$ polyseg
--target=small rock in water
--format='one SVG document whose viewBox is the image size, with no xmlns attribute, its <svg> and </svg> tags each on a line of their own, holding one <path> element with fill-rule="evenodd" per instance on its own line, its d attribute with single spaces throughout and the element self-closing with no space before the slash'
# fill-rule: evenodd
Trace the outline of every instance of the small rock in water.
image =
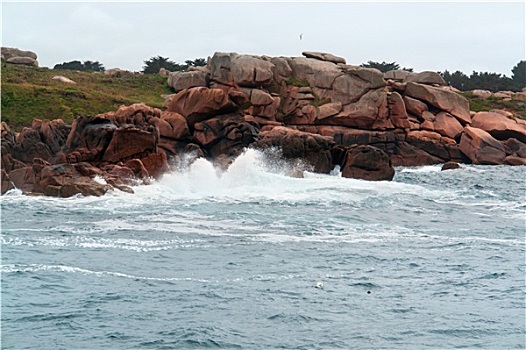
<svg viewBox="0 0 526 350">
<path fill-rule="evenodd" d="M 447 170 L 456 169 L 460 168 L 460 165 L 458 163 L 451 161 L 449 161 L 442 166 L 441 171 Z"/>
<path fill-rule="evenodd" d="M 321 289 L 325 288 L 324 287 L 322 282 L 317 282 L 316 284 L 316 288 Z"/>
</svg>

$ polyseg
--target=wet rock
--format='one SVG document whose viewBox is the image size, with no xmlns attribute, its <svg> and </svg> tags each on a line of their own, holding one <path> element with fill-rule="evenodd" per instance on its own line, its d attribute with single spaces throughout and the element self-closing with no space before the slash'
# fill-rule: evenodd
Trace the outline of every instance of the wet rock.
<svg viewBox="0 0 526 350">
<path fill-rule="evenodd" d="M 456 169 L 460 168 L 460 166 L 457 162 L 449 161 L 451 162 L 447 162 L 442 166 L 441 171 Z"/>
<path fill-rule="evenodd" d="M 470 159 L 473 164 L 483 164 L 494 165 L 503 164 L 506 154 L 505 150 L 502 144 L 495 139 L 488 133 L 481 129 L 468 126 L 464 128 L 464 132 L 462 135 L 459 146 L 460 151 L 466 155 Z"/>
<path fill-rule="evenodd" d="M 262 131 L 260 134 L 261 139 L 254 143 L 251 147 L 262 149 L 267 149 L 275 147 L 279 148 L 282 152 L 283 157 L 287 159 L 298 159 L 306 161 L 312 168 L 313 171 L 320 173 L 329 173 L 333 168 L 331 150 L 334 145 L 334 143 L 330 137 L 326 137 L 319 135 L 300 131 L 285 127 L 273 127 L 270 131 Z"/>
<path fill-rule="evenodd" d="M 372 146 L 366 145 L 353 146 L 347 151 L 344 162 L 341 167 L 342 177 L 360 179 L 371 181 L 390 181 L 394 178 L 395 171 L 387 154 L 381 150 Z"/>
</svg>

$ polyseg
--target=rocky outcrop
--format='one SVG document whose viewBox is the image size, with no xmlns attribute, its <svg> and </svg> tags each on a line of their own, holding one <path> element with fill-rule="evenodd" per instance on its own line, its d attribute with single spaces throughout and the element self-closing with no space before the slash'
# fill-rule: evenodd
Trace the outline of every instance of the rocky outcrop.
<svg viewBox="0 0 526 350">
<path fill-rule="evenodd" d="M 124 106 L 115 111 L 89 117 L 77 117 L 70 127 L 61 121 L 36 121 L 16 135 L 2 122 L 2 191 L 7 191 L 10 183 L 26 192 L 65 196 L 78 193 L 96 195 L 115 188 L 130 192 L 129 185 L 139 181 L 148 182 L 150 177 L 159 177 L 169 169 L 169 164 L 177 164 L 185 152 L 208 158 L 225 167 L 247 147 L 279 151 L 283 157 L 316 172 L 327 173 L 339 165 L 343 176 L 371 180 L 391 180 L 394 174 L 393 166 L 413 166 L 451 162 L 460 163 L 526 165 L 526 123 L 505 111 L 470 112 L 468 100 L 449 87 L 437 73 L 393 71 L 384 74 L 377 70 L 347 64 L 343 58 L 321 52 L 304 52 L 304 57 L 277 57 L 216 53 L 209 59 L 207 65 L 184 72 L 169 73 L 167 79 L 175 94 L 167 95 L 163 110 L 140 104 Z"/>
<path fill-rule="evenodd" d="M 15 48 L 1 47 L 1 55 L 8 63 L 25 65 L 38 67 L 37 54 L 31 51 L 26 51 Z"/>
<path fill-rule="evenodd" d="M 7 125 L 2 124 L 2 182 L 4 190 L 7 190 L 9 181 L 23 192 L 64 197 L 80 194 L 85 195 L 101 195 L 112 189 L 133 192 L 127 185 L 143 182 L 148 182 L 150 177 L 159 177 L 168 170 L 167 153 L 158 147 L 160 135 L 158 124 L 162 120 L 167 120 L 170 130 L 160 129 L 170 138 L 186 137 L 189 129 L 181 116 L 165 115 L 159 110 L 140 103 L 129 106 L 123 106 L 118 111 L 91 117 L 77 117 L 71 126 L 67 125 L 61 120 L 46 121 L 35 119 L 30 129 L 25 127 L 17 137 L 12 134 Z M 175 132 L 172 124 L 179 129 Z"/>
</svg>

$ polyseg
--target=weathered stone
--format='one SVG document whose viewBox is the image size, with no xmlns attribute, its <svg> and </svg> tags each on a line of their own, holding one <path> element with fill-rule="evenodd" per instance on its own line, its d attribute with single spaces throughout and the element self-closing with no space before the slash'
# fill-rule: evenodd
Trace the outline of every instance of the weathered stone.
<svg viewBox="0 0 526 350">
<path fill-rule="evenodd" d="M 287 159 L 298 159 L 303 160 L 310 164 L 315 172 L 322 173 L 329 173 L 332 169 L 332 158 L 330 150 L 334 146 L 334 142 L 328 137 L 300 131 L 285 127 L 275 127 L 268 131 L 263 131 L 260 133 L 261 139 L 256 142 L 251 146 L 255 148 L 266 149 L 274 147 L 281 149 L 283 157 Z"/>
<path fill-rule="evenodd" d="M 416 73 L 404 70 L 391 70 L 384 73 L 384 79 L 391 79 L 397 81 L 404 81 L 408 76 L 413 75 Z"/>
<path fill-rule="evenodd" d="M 19 50 L 21 49 L 16 48 L 2 47 L 1 49 L 1 53 L 4 57 L 5 61 L 13 57 L 28 57 L 37 60 L 37 54 L 31 51 Z"/>
<path fill-rule="evenodd" d="M 196 87 L 206 87 L 210 78 L 210 74 L 206 72 L 200 71 L 189 71 L 187 72 L 170 72 L 168 79 L 168 85 L 173 88 L 176 92 L 186 89 Z"/>
<path fill-rule="evenodd" d="M 447 162 L 442 166 L 441 171 L 456 169 L 460 168 L 460 165 L 456 162 L 452 161 L 448 161 L 450 162 Z"/>
<path fill-rule="evenodd" d="M 55 80 L 68 84 L 76 84 L 76 82 L 68 78 L 63 76 L 58 75 L 56 76 L 55 76 L 51 79 Z"/>
<path fill-rule="evenodd" d="M 31 128 L 24 128 L 20 134 L 18 138 L 17 142 L 13 147 L 12 152 L 12 156 L 17 159 L 25 163 L 32 163 L 34 158 L 41 158 L 47 160 L 51 158 L 52 154 L 51 150 L 48 145 L 42 142 L 40 135 L 38 131 Z"/>
<path fill-rule="evenodd" d="M 329 103 L 322 105 L 318 107 L 317 119 L 321 121 L 322 120 L 329 117 L 337 115 L 342 109 L 342 104 L 339 102 L 335 102 L 333 103 Z"/>
<path fill-rule="evenodd" d="M 61 150 L 65 146 L 67 138 L 71 130 L 71 126 L 65 124 L 63 120 L 59 119 L 51 120 L 41 120 L 35 118 L 32 123 L 32 128 L 38 131 L 40 135 L 42 142 L 48 145 L 52 154 L 55 154 Z"/>
<path fill-rule="evenodd" d="M 226 115 L 221 115 L 196 124 L 195 123 L 194 139 L 199 142 L 203 149 L 206 150 L 211 157 L 215 157 L 221 154 L 225 154 L 229 157 L 234 157 L 240 154 L 243 148 L 244 148 L 256 140 L 258 132 L 258 127 L 247 121 L 241 116 L 237 114 L 230 114 Z"/>
<path fill-rule="evenodd" d="M 514 138 L 511 138 L 503 142 L 503 145 L 508 148 L 508 149 L 519 157 L 524 158 L 526 158 L 526 144 L 521 142 Z"/>
<path fill-rule="evenodd" d="M 155 134 L 151 132 L 149 132 L 135 128 L 129 128 L 123 129 L 121 128 L 114 131 L 111 140 L 106 149 L 102 158 L 103 161 L 110 162 L 115 162 L 124 161 L 131 158 L 136 158 L 151 153 L 157 153 L 157 138 Z"/>
<path fill-rule="evenodd" d="M 525 166 L 526 164 L 526 158 L 522 157 L 512 156 L 508 156 L 504 159 L 503 164 L 517 166 Z"/>
<path fill-rule="evenodd" d="M 30 66 L 38 67 L 38 61 L 30 57 L 12 57 L 8 59 L 7 58 L 7 63 L 18 64 Z"/>
<path fill-rule="evenodd" d="M 273 81 L 273 71 L 274 65 L 270 62 L 257 57 L 245 55 L 236 55 L 231 58 L 231 64 L 230 66 L 233 82 L 241 86 L 256 87 L 268 85 Z"/>
<path fill-rule="evenodd" d="M 342 64 L 346 64 L 346 62 L 344 58 L 336 56 L 332 54 L 328 53 L 314 52 L 306 51 L 302 53 L 302 55 L 308 58 L 313 58 L 318 60 L 331 62 L 336 64 L 340 63 Z"/>
<path fill-rule="evenodd" d="M 160 136 L 169 138 L 177 140 L 182 140 L 186 139 L 190 137 L 190 133 L 188 125 L 185 118 L 181 115 L 177 113 L 173 112 L 169 112 L 163 111 L 159 120 L 158 127 Z"/>
<path fill-rule="evenodd" d="M 292 70 L 286 58 L 282 57 L 273 57 L 272 59 L 271 57 L 271 62 L 274 66 L 273 71 L 273 76 L 274 80 L 278 83 L 280 83 L 289 79 L 292 74 Z"/>
<path fill-rule="evenodd" d="M 342 175 L 343 177 L 360 179 L 372 181 L 390 181 L 394 178 L 395 171 L 387 154 L 381 150 L 372 146 L 366 145 L 361 145 L 352 147 L 346 152 L 345 160 L 341 167 Z"/>
<path fill-rule="evenodd" d="M 476 89 L 471 91 L 472 94 L 481 99 L 482 99 L 486 100 L 488 98 L 492 95 L 491 91 L 487 90 Z"/>
<path fill-rule="evenodd" d="M 170 103 L 168 110 L 170 112 L 175 112 L 180 114 L 186 118 L 191 129 L 195 123 L 200 122 L 213 117 L 217 115 L 229 113 L 235 111 L 237 107 L 235 103 L 230 99 L 228 94 L 224 90 L 218 89 L 211 89 L 203 87 L 198 87 L 184 90 L 175 95 Z"/>
<path fill-rule="evenodd" d="M 423 112 L 428 111 L 428 107 L 426 103 L 423 102 L 413 98 L 406 96 L 403 97 L 403 98 L 406 108 L 408 112 L 409 113 L 418 117 L 422 117 Z"/>
<path fill-rule="evenodd" d="M 446 85 L 445 81 L 438 73 L 430 71 L 419 72 L 421 73 L 412 74 L 408 75 L 404 80 L 404 82 L 411 82 L 423 84 L 431 84 Z"/>
<path fill-rule="evenodd" d="M 344 75 L 340 68 L 335 63 L 300 57 L 286 58 L 292 72 L 291 76 L 297 81 L 302 82 L 307 82 L 312 87 L 316 87 L 324 89 L 328 89 L 332 88 L 334 82 L 337 77 Z"/>
<path fill-rule="evenodd" d="M 499 113 L 489 112 L 477 112 L 472 120 L 472 126 L 483 130 L 489 133 L 495 138 L 499 140 L 505 140 L 510 138 L 514 138 L 526 144 L 526 127 L 517 123 L 514 119 L 510 119 Z"/>
<path fill-rule="evenodd" d="M 151 153 L 146 156 L 141 158 L 140 160 L 144 166 L 150 176 L 156 178 L 160 178 L 164 173 L 168 172 L 169 168 L 166 157 L 165 153 L 162 152 L 158 153 Z"/>
<path fill-rule="evenodd" d="M 442 135 L 450 138 L 455 139 L 463 132 L 463 128 L 458 120 L 448 113 L 444 112 L 441 112 L 436 115 L 436 119 L 433 123 L 435 131 Z"/>
<path fill-rule="evenodd" d="M 383 130 L 394 127 L 391 122 L 387 119 L 388 114 L 387 101 L 387 94 L 381 89 L 371 90 L 362 96 L 359 101 L 344 106 L 342 111 L 336 115 L 325 118 L 319 122 L 328 125 L 336 125 L 352 127 L 363 129 L 368 129 Z"/>
<path fill-rule="evenodd" d="M 13 183 L 4 169 L 1 169 L 0 174 L 1 189 L 0 194 L 2 195 L 9 191 L 10 190 L 14 189 L 15 187 Z"/>
<path fill-rule="evenodd" d="M 97 161 L 101 159 L 112 138 L 114 132 L 118 127 L 108 119 L 100 117 L 77 117 L 74 121 L 66 141 L 66 150 L 68 153 L 84 149 L 88 151 L 76 157 L 76 161 Z"/>
<path fill-rule="evenodd" d="M 444 111 L 448 112 L 458 119 L 463 125 L 470 124 L 471 122 L 469 106 L 468 100 L 462 96 L 456 93 L 448 91 L 436 87 L 410 82 L 406 86 L 405 94 L 409 96 L 426 102 Z"/>
<path fill-rule="evenodd" d="M 403 129 L 410 128 L 410 124 L 408 118 L 408 116 L 403 98 L 398 92 L 393 92 L 387 95 L 387 100 L 389 115 L 389 119 L 394 126 L 394 127 Z"/>
<path fill-rule="evenodd" d="M 495 165 L 502 164 L 506 156 L 505 150 L 502 144 L 493 138 L 490 134 L 483 130 L 476 128 L 467 126 L 464 129 L 459 146 L 460 151 L 468 157 L 473 164 L 482 164 Z"/>
<path fill-rule="evenodd" d="M 61 164 L 48 166 L 43 168 L 40 175 L 40 179 L 34 188 L 35 191 L 49 196 L 66 197 L 70 197 L 77 194 L 81 194 L 87 196 L 103 196 L 107 191 L 112 189 L 111 185 L 101 184 L 87 176 L 84 176 L 77 170 L 78 166 L 91 167 L 89 164 L 79 164 L 75 165 L 69 164 Z"/>
<path fill-rule="evenodd" d="M 416 166 L 436 164 L 443 163 L 444 160 L 428 153 L 420 148 L 414 146 L 406 142 L 402 141 L 397 143 L 396 153 L 390 156 L 393 166 Z"/>
</svg>

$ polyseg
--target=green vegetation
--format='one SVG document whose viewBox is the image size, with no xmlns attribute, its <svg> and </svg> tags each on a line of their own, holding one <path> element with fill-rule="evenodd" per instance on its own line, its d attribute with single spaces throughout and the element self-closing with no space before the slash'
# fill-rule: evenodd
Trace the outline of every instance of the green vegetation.
<svg viewBox="0 0 526 350">
<path fill-rule="evenodd" d="M 205 66 L 207 61 L 203 58 L 198 58 L 194 60 L 186 60 L 184 64 L 179 64 L 169 60 L 170 59 L 161 56 L 153 57 L 146 61 L 144 61 L 145 65 L 142 72 L 145 74 L 158 74 L 161 68 L 167 69 L 169 71 L 183 71 L 187 69 L 192 66 Z"/>
<path fill-rule="evenodd" d="M 309 87 L 310 85 L 308 81 L 306 80 L 300 80 L 294 76 L 292 76 L 286 81 L 287 85 L 290 85 L 300 87 Z"/>
<path fill-rule="evenodd" d="M 166 78 L 159 75 L 147 75 L 131 74 L 120 77 L 113 77 L 98 73 L 94 73 L 75 71 L 65 71 L 59 72 L 46 68 L 29 67 L 21 65 L 3 64 L 1 78 L 1 102 L 2 120 L 8 121 L 11 128 L 18 130 L 25 126 L 30 125 L 33 118 L 48 119 L 61 118 L 70 124 L 77 115 L 93 115 L 117 110 L 120 106 L 143 102 L 152 107 L 161 108 L 164 100 L 160 95 L 173 93 L 167 84 Z M 76 85 L 68 84 L 52 79 L 56 74 L 61 74 L 76 82 Z"/>
<path fill-rule="evenodd" d="M 82 62 L 75 60 L 76 61 L 65 62 L 60 64 L 56 64 L 52 69 L 59 70 L 76 70 L 81 71 L 102 72 L 106 69 L 104 67 L 99 61 L 89 61 L 89 60 Z"/>
<path fill-rule="evenodd" d="M 510 101 L 506 101 L 501 98 L 497 98 L 492 96 L 486 99 L 482 99 L 474 95 L 470 92 L 466 92 L 461 94 L 468 99 L 470 103 L 470 110 L 477 112 L 482 111 L 488 111 L 494 109 L 500 109 L 509 111 L 513 113 L 522 119 L 526 119 L 526 101 L 523 100 L 513 99 Z"/>
<path fill-rule="evenodd" d="M 380 62 L 369 61 L 365 64 L 361 64 L 360 66 L 362 67 L 369 68 L 374 68 L 379 70 L 384 73 L 391 70 L 400 70 L 400 69 L 411 72 L 414 70 L 411 68 L 400 68 L 399 64 L 395 62 L 388 63 L 384 61 L 380 63 Z"/>
</svg>

